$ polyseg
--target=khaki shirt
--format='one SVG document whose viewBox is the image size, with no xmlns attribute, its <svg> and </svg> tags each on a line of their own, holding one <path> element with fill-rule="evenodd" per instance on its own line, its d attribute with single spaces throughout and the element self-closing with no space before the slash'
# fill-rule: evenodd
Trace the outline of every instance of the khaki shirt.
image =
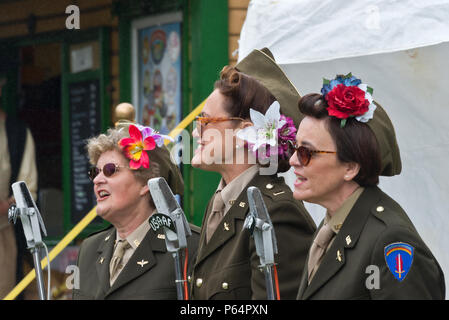
<svg viewBox="0 0 449 320">
<path fill-rule="evenodd" d="M 220 181 L 217 191 L 221 191 L 221 195 L 225 205 L 225 209 L 223 215 L 224 216 L 232 206 L 237 198 L 253 178 L 257 175 L 259 171 L 259 165 L 254 165 L 247 169 L 234 179 L 230 183 L 226 185 L 223 177 Z"/>
<path fill-rule="evenodd" d="M 18 174 L 17 181 L 25 181 L 30 192 L 34 200 L 36 201 L 38 176 L 35 160 L 35 145 L 30 131 L 28 128 L 24 151 L 22 159 L 22 163 Z M 9 185 L 10 181 L 11 171 L 10 160 L 6 130 L 6 119 L 0 116 L 0 201 L 8 199 L 11 186 Z M 0 215 L 0 230 L 7 226 L 8 226 L 8 220 L 7 215 Z"/>
<path fill-rule="evenodd" d="M 126 250 L 122 259 L 122 263 L 120 264 L 119 268 L 113 277 L 110 278 L 110 285 L 112 286 L 115 281 L 118 277 L 118 276 L 126 265 L 129 260 L 136 250 L 137 248 L 143 240 L 150 229 L 150 224 L 147 218 L 143 223 L 130 234 L 126 239 L 131 247 Z M 116 239 L 114 247 L 114 251 L 115 251 L 117 244 L 119 240 L 125 240 L 120 237 L 118 231 L 116 231 Z"/>
<path fill-rule="evenodd" d="M 324 219 L 324 224 L 329 224 L 329 225 L 335 234 L 329 242 L 325 252 L 327 252 L 332 245 L 337 235 L 349 213 L 364 190 L 364 187 L 359 187 L 347 198 L 339 209 L 331 216 L 328 211 Z M 324 256 L 324 254 L 318 262 L 316 267 L 311 275 L 310 282 L 318 269 Z"/>
</svg>

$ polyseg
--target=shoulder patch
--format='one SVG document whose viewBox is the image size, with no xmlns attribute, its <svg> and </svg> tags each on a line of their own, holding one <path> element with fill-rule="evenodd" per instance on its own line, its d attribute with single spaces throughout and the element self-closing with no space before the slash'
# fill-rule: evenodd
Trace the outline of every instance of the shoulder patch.
<svg viewBox="0 0 449 320">
<path fill-rule="evenodd" d="M 400 282 L 404 280 L 408 273 L 413 263 L 414 249 L 411 245 L 403 242 L 398 242 L 387 245 L 384 249 L 384 254 L 386 263 L 389 269 L 392 273 L 395 278 Z"/>
</svg>

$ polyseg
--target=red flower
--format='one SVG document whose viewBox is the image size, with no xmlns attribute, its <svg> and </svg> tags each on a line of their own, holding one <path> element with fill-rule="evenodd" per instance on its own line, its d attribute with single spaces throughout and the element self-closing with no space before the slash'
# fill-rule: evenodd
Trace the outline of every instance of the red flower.
<svg viewBox="0 0 449 320">
<path fill-rule="evenodd" d="M 154 149 L 156 145 L 155 141 L 153 137 L 149 136 L 143 140 L 142 135 L 139 129 L 133 125 L 129 125 L 129 132 L 130 138 L 122 138 L 119 142 L 120 146 L 124 152 L 126 157 L 130 159 L 130 169 L 137 169 L 142 166 L 145 168 L 149 168 L 149 159 L 148 155 L 145 150 L 150 150 Z"/>
<path fill-rule="evenodd" d="M 365 114 L 368 110 L 370 103 L 365 97 L 365 92 L 356 86 L 346 86 L 343 84 L 338 84 L 329 92 L 327 94 L 325 98 L 327 100 L 328 106 L 327 110 L 330 116 L 334 116 L 340 119 L 345 119 L 351 116 L 359 116 Z"/>
</svg>

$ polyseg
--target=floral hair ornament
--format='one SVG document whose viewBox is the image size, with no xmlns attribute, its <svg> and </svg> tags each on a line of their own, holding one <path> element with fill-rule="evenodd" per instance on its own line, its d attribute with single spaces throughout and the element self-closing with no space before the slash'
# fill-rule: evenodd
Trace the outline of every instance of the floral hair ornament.
<svg viewBox="0 0 449 320">
<path fill-rule="evenodd" d="M 323 85 L 321 92 L 327 102 L 328 106 L 327 110 L 329 115 L 341 119 L 340 127 L 344 127 L 348 118 L 354 117 L 359 121 L 365 123 L 372 119 L 376 106 L 373 102 L 372 94 L 374 89 L 361 82 L 362 81 L 350 73 L 346 75 L 339 75 L 333 80 L 323 79 Z"/>
<path fill-rule="evenodd" d="M 119 145 L 124 152 L 125 156 L 131 160 L 129 165 L 131 169 L 138 169 L 142 166 L 145 168 L 149 168 L 149 158 L 147 152 L 143 152 L 155 149 L 156 146 L 161 147 L 164 143 L 164 139 L 174 141 L 170 136 L 160 134 L 151 128 L 138 125 L 129 125 L 129 138 L 123 138 L 119 141 Z"/>
<path fill-rule="evenodd" d="M 296 128 L 292 119 L 280 114 L 280 104 L 275 100 L 270 106 L 265 115 L 253 109 L 250 109 L 250 118 L 254 125 L 244 128 L 237 133 L 237 137 L 246 141 L 248 146 L 257 157 L 262 158 L 268 158 L 272 155 L 277 154 L 283 159 L 288 159 L 290 155 L 289 152 L 289 141 L 294 143 L 296 135 Z M 263 146 L 265 149 L 260 150 Z M 266 152 L 262 152 L 262 150 L 266 150 Z"/>
</svg>

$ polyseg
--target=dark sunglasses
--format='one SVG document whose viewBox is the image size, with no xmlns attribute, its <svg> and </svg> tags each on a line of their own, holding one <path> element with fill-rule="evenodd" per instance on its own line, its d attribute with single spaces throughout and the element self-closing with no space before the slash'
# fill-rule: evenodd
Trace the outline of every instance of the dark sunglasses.
<svg viewBox="0 0 449 320">
<path fill-rule="evenodd" d="M 326 154 L 335 154 L 338 152 L 330 151 L 311 150 L 307 148 L 308 147 L 294 145 L 293 148 L 295 149 L 298 160 L 302 166 L 307 166 L 309 163 L 313 154 L 315 153 Z"/>
<path fill-rule="evenodd" d="M 93 167 L 88 171 L 88 175 L 91 180 L 93 181 L 97 175 L 101 172 L 107 177 L 109 177 L 111 176 L 119 170 L 119 168 L 127 168 L 129 167 L 122 166 L 112 163 L 108 163 L 104 165 L 102 169 L 96 168 L 98 167 Z"/>
</svg>

